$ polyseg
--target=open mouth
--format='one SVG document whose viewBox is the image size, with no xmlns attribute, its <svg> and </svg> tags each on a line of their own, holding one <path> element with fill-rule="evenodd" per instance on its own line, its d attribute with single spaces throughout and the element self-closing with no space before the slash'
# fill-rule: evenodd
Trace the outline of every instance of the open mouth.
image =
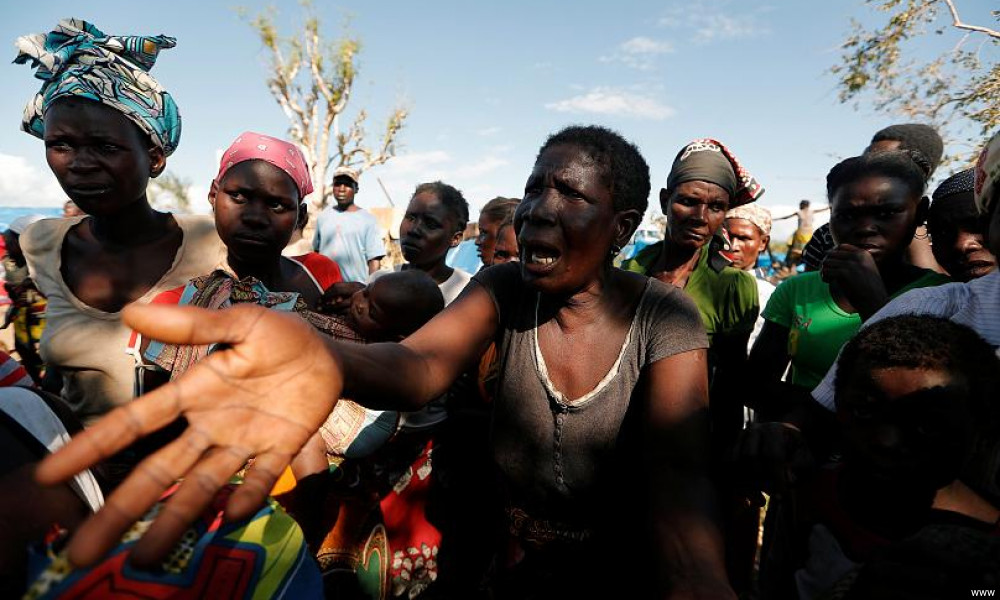
<svg viewBox="0 0 1000 600">
<path fill-rule="evenodd" d="M 552 269 L 559 260 L 561 254 L 557 249 L 543 244 L 522 242 L 521 249 L 521 260 L 523 265 L 531 271 L 538 273 L 547 271 Z"/>
</svg>

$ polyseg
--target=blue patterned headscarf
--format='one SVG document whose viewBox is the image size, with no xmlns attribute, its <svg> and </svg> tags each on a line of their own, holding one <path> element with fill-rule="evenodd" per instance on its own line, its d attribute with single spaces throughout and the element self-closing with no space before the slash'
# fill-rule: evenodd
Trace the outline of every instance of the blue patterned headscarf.
<svg viewBox="0 0 1000 600">
<path fill-rule="evenodd" d="M 108 36 L 88 22 L 77 19 L 63 19 L 52 32 L 19 37 L 16 43 L 19 52 L 14 62 L 20 64 L 29 62 L 37 69 L 35 76 L 44 81 L 40 90 L 25 108 L 22 123 L 23 130 L 41 139 L 44 133 L 44 112 L 54 100 L 66 97 L 80 97 L 100 102 L 117 110 L 137 125 L 169 156 L 178 146 L 181 130 L 181 120 L 174 100 L 149 73 L 161 49 L 175 47 L 175 38 L 164 36 Z"/>
</svg>

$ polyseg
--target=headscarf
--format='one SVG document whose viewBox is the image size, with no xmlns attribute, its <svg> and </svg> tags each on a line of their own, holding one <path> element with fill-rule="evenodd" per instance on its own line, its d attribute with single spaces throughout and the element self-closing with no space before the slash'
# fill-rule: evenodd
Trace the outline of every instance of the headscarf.
<svg viewBox="0 0 1000 600">
<path fill-rule="evenodd" d="M 935 189 L 928 214 L 927 225 L 932 235 L 947 235 L 947 231 L 956 226 L 962 229 L 972 226 L 977 227 L 979 214 L 974 199 L 974 186 L 975 180 L 974 169 L 970 168 L 954 174 L 945 180 Z"/>
<path fill-rule="evenodd" d="M 18 54 L 14 62 L 21 65 L 30 61 L 33 68 L 37 68 L 35 76 L 44 82 L 40 90 L 24 109 L 22 129 L 40 139 L 44 134 L 44 113 L 54 100 L 66 97 L 79 97 L 99 102 L 117 110 L 137 125 L 168 157 L 178 147 L 181 130 L 181 121 L 175 101 L 148 72 L 152 67 L 160 50 L 175 47 L 175 38 L 164 36 L 108 36 L 88 22 L 73 18 L 61 20 L 54 31 L 19 37 L 16 43 Z"/>
<path fill-rule="evenodd" d="M 287 173 L 295 183 L 300 193 L 300 199 L 311 193 L 313 189 L 309 167 L 300 149 L 292 143 L 254 132 L 243 132 L 223 154 L 215 183 L 220 182 L 227 171 L 235 165 L 248 160 L 263 160 L 277 167 Z"/>
<path fill-rule="evenodd" d="M 950 199 L 955 196 L 962 195 L 967 195 L 971 197 L 974 193 L 975 185 L 975 171 L 972 167 L 954 174 L 943 181 L 935 190 L 932 196 L 933 202 L 937 202 Z"/>
<path fill-rule="evenodd" d="M 714 139 L 705 138 L 695 140 L 686 145 L 676 156 L 666 183 L 666 189 L 671 190 L 682 183 L 690 181 L 704 181 L 718 185 L 729 193 L 731 208 L 754 202 L 764 193 L 764 189 L 756 180 L 740 163 L 735 156 L 726 146 Z"/>
<path fill-rule="evenodd" d="M 725 219 L 743 219 L 751 222 L 765 235 L 769 236 L 771 231 L 772 222 L 772 218 L 769 210 L 761 206 L 754 204 L 747 204 L 729 210 L 726 215 Z"/>
<path fill-rule="evenodd" d="M 992 203 L 996 201 L 998 195 L 997 189 L 1000 184 L 1000 131 L 989 140 L 979 157 L 975 169 L 975 202 L 981 214 L 988 214 L 992 207 Z"/>
</svg>

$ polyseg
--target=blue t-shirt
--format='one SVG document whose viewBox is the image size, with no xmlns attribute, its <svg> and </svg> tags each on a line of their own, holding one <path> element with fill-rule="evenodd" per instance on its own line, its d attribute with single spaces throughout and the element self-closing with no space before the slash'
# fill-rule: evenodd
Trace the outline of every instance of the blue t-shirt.
<svg viewBox="0 0 1000 600">
<path fill-rule="evenodd" d="M 330 207 L 320 213 L 312 245 L 314 250 L 334 260 L 340 267 L 344 281 L 367 282 L 369 275 L 367 261 L 385 256 L 386 252 L 382 237 L 375 218 L 371 213 L 361 209 L 351 212 L 342 212 Z"/>
</svg>

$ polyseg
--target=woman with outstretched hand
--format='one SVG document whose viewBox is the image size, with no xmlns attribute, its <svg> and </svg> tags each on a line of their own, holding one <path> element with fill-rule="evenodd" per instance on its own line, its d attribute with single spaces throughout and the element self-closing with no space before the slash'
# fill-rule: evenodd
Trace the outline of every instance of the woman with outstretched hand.
<svg viewBox="0 0 1000 600">
<path fill-rule="evenodd" d="M 138 563 L 153 563 L 171 549 L 186 526 L 250 456 L 256 460 L 227 506 L 227 518 L 245 517 L 258 507 L 281 472 L 323 422 L 337 398 L 346 395 L 372 408 L 414 410 L 438 396 L 494 341 L 499 351 L 502 372 L 495 391 L 492 446 L 505 489 L 508 538 L 498 551 L 492 587 L 498 597 L 546 597 L 658 591 L 671 597 L 733 597 L 725 581 L 720 534 L 711 516 L 712 494 L 707 475 L 708 449 L 706 339 L 697 310 L 678 288 L 612 267 L 613 249 L 625 245 L 641 220 L 649 192 L 648 167 L 636 148 L 614 132 L 598 127 L 570 127 L 550 137 L 540 151 L 515 217 L 522 260 L 481 271 L 453 304 L 402 343 L 347 346 L 321 340 L 301 319 L 247 305 L 219 311 L 153 306 L 127 308 L 124 319 L 142 334 L 171 343 L 223 345 L 178 380 L 112 413 L 40 466 L 39 479 L 58 482 L 183 415 L 190 424 L 181 437 L 142 463 L 70 543 L 69 556 L 76 563 L 93 563 L 177 479 L 185 480 L 132 553 Z"/>
</svg>

